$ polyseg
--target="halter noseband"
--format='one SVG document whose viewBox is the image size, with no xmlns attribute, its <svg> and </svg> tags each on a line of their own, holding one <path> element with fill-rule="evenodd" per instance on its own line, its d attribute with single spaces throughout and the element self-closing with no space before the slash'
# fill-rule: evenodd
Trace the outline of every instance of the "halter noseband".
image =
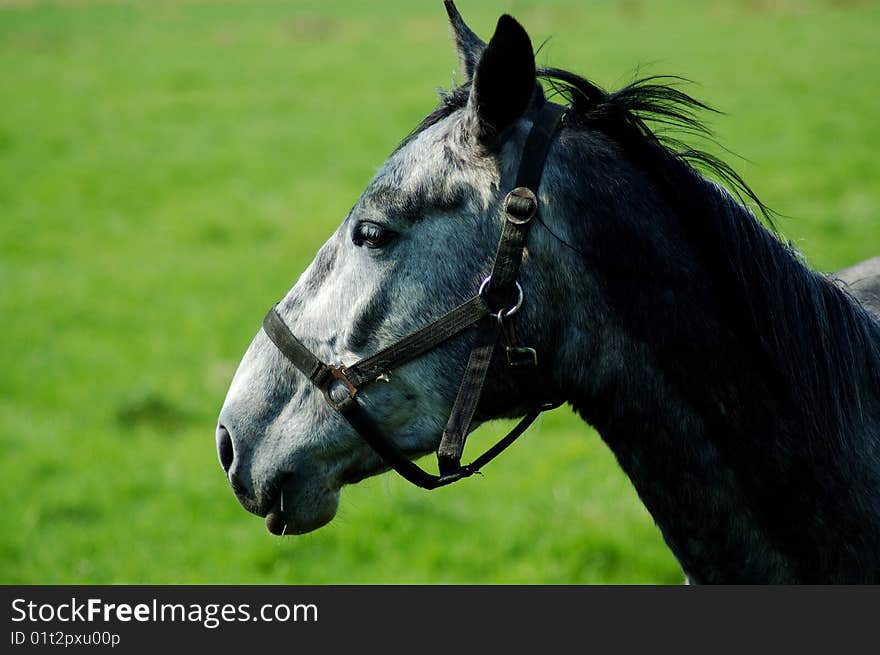
<svg viewBox="0 0 880 655">
<path fill-rule="evenodd" d="M 263 320 L 263 329 L 282 354 L 323 392 L 327 403 L 342 415 L 383 460 L 409 482 L 426 489 L 441 487 L 474 474 L 499 454 L 525 431 L 542 411 L 556 407 L 561 403 L 542 403 L 532 408 L 506 436 L 469 464 L 461 465 L 460 461 L 489 366 L 498 343 L 503 340 L 509 366 L 533 366 L 538 363 L 535 349 L 516 345 L 514 338 L 503 322 L 518 312 L 525 294 L 517 279 L 531 222 L 538 210 L 537 193 L 550 145 L 566 111 L 565 107 L 547 101 L 538 112 L 523 149 L 514 189 L 506 195 L 503 205 L 504 222 L 491 273 L 483 281 L 476 295 L 436 320 L 376 353 L 349 366 L 326 364 L 319 359 L 291 332 L 273 306 Z M 437 452 L 440 476 L 432 475 L 414 463 L 372 423 L 355 397 L 364 386 L 377 381 L 388 381 L 388 372 L 432 349 L 456 334 L 490 316 L 495 321 L 483 321 L 469 359 Z M 513 297 L 513 304 L 493 310 L 486 298 L 490 296 L 496 298 Z"/>
</svg>

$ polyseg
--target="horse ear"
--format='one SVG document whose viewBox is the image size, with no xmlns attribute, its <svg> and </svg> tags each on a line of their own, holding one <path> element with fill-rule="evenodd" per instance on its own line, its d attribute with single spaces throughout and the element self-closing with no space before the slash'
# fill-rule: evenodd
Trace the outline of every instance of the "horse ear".
<svg viewBox="0 0 880 655">
<path fill-rule="evenodd" d="M 460 64 L 460 68 L 467 84 L 472 80 L 477 64 L 486 45 L 465 23 L 452 0 L 445 0 L 445 5 L 452 29 Z"/>
<path fill-rule="evenodd" d="M 537 89 L 535 60 L 530 38 L 523 27 L 512 17 L 505 14 L 499 18 L 494 35 L 484 50 L 477 65 L 468 102 L 468 110 L 474 118 L 472 128 L 481 142 L 488 144 L 502 131 L 522 116 L 529 106 Z"/>
</svg>

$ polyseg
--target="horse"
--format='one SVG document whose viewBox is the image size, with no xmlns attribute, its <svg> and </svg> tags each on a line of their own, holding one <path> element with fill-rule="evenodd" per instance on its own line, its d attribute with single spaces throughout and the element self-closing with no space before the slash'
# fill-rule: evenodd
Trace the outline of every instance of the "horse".
<svg viewBox="0 0 880 655">
<path fill-rule="evenodd" d="M 488 44 L 468 27 L 452 2 L 446 4 L 463 79 L 397 147 L 285 297 L 270 312 L 240 361 L 218 419 L 216 441 L 221 465 L 242 507 L 264 518 L 272 534 L 302 534 L 327 524 L 337 512 L 341 488 L 392 468 L 428 489 L 467 476 L 517 436 L 513 435 L 471 466 L 457 464 L 463 437 L 483 421 L 532 415 L 551 405 L 567 403 L 610 447 L 691 583 L 880 583 L 880 319 L 876 317 L 877 260 L 855 275 L 827 276 L 810 269 L 799 252 L 777 235 L 767 209 L 738 175 L 719 158 L 657 135 L 651 121 L 702 131 L 697 112 L 709 109 L 668 78 L 647 77 L 609 93 L 575 72 L 536 66 L 531 39 L 514 17 L 502 15 Z M 520 219 L 530 230 L 506 256 L 515 262 L 504 286 L 494 287 L 507 232 L 516 230 Z M 414 460 L 438 450 L 441 476 L 418 473 Z M 559 120 L 538 137 L 547 107 L 556 105 Z M 525 168 L 535 183 L 514 189 Z M 388 366 L 365 366 L 394 351 Z M 451 422 L 464 434 L 449 439 Z"/>
<path fill-rule="evenodd" d="M 832 279 L 846 289 L 860 302 L 863 307 L 876 316 L 880 318 L 880 257 L 874 257 L 832 274 Z"/>
</svg>

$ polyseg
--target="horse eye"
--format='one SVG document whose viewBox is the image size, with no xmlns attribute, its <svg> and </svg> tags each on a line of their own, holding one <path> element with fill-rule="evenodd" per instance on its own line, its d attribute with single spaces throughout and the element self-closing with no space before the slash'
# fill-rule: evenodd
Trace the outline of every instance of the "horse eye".
<svg viewBox="0 0 880 655">
<path fill-rule="evenodd" d="M 383 246 L 394 236 L 393 232 L 375 223 L 367 222 L 361 222 L 355 227 L 353 235 L 353 241 L 356 246 L 360 246 L 365 245 L 371 248 L 377 248 Z"/>
</svg>

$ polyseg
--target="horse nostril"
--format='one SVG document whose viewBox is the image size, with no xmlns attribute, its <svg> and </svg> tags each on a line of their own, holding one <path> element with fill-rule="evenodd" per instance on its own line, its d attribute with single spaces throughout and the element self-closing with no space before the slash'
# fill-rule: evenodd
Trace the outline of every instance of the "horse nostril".
<svg viewBox="0 0 880 655">
<path fill-rule="evenodd" d="M 216 434 L 216 438 L 219 460 L 225 472 L 228 472 L 231 467 L 234 460 L 234 451 L 231 437 L 226 427 L 219 424 Z"/>
</svg>

